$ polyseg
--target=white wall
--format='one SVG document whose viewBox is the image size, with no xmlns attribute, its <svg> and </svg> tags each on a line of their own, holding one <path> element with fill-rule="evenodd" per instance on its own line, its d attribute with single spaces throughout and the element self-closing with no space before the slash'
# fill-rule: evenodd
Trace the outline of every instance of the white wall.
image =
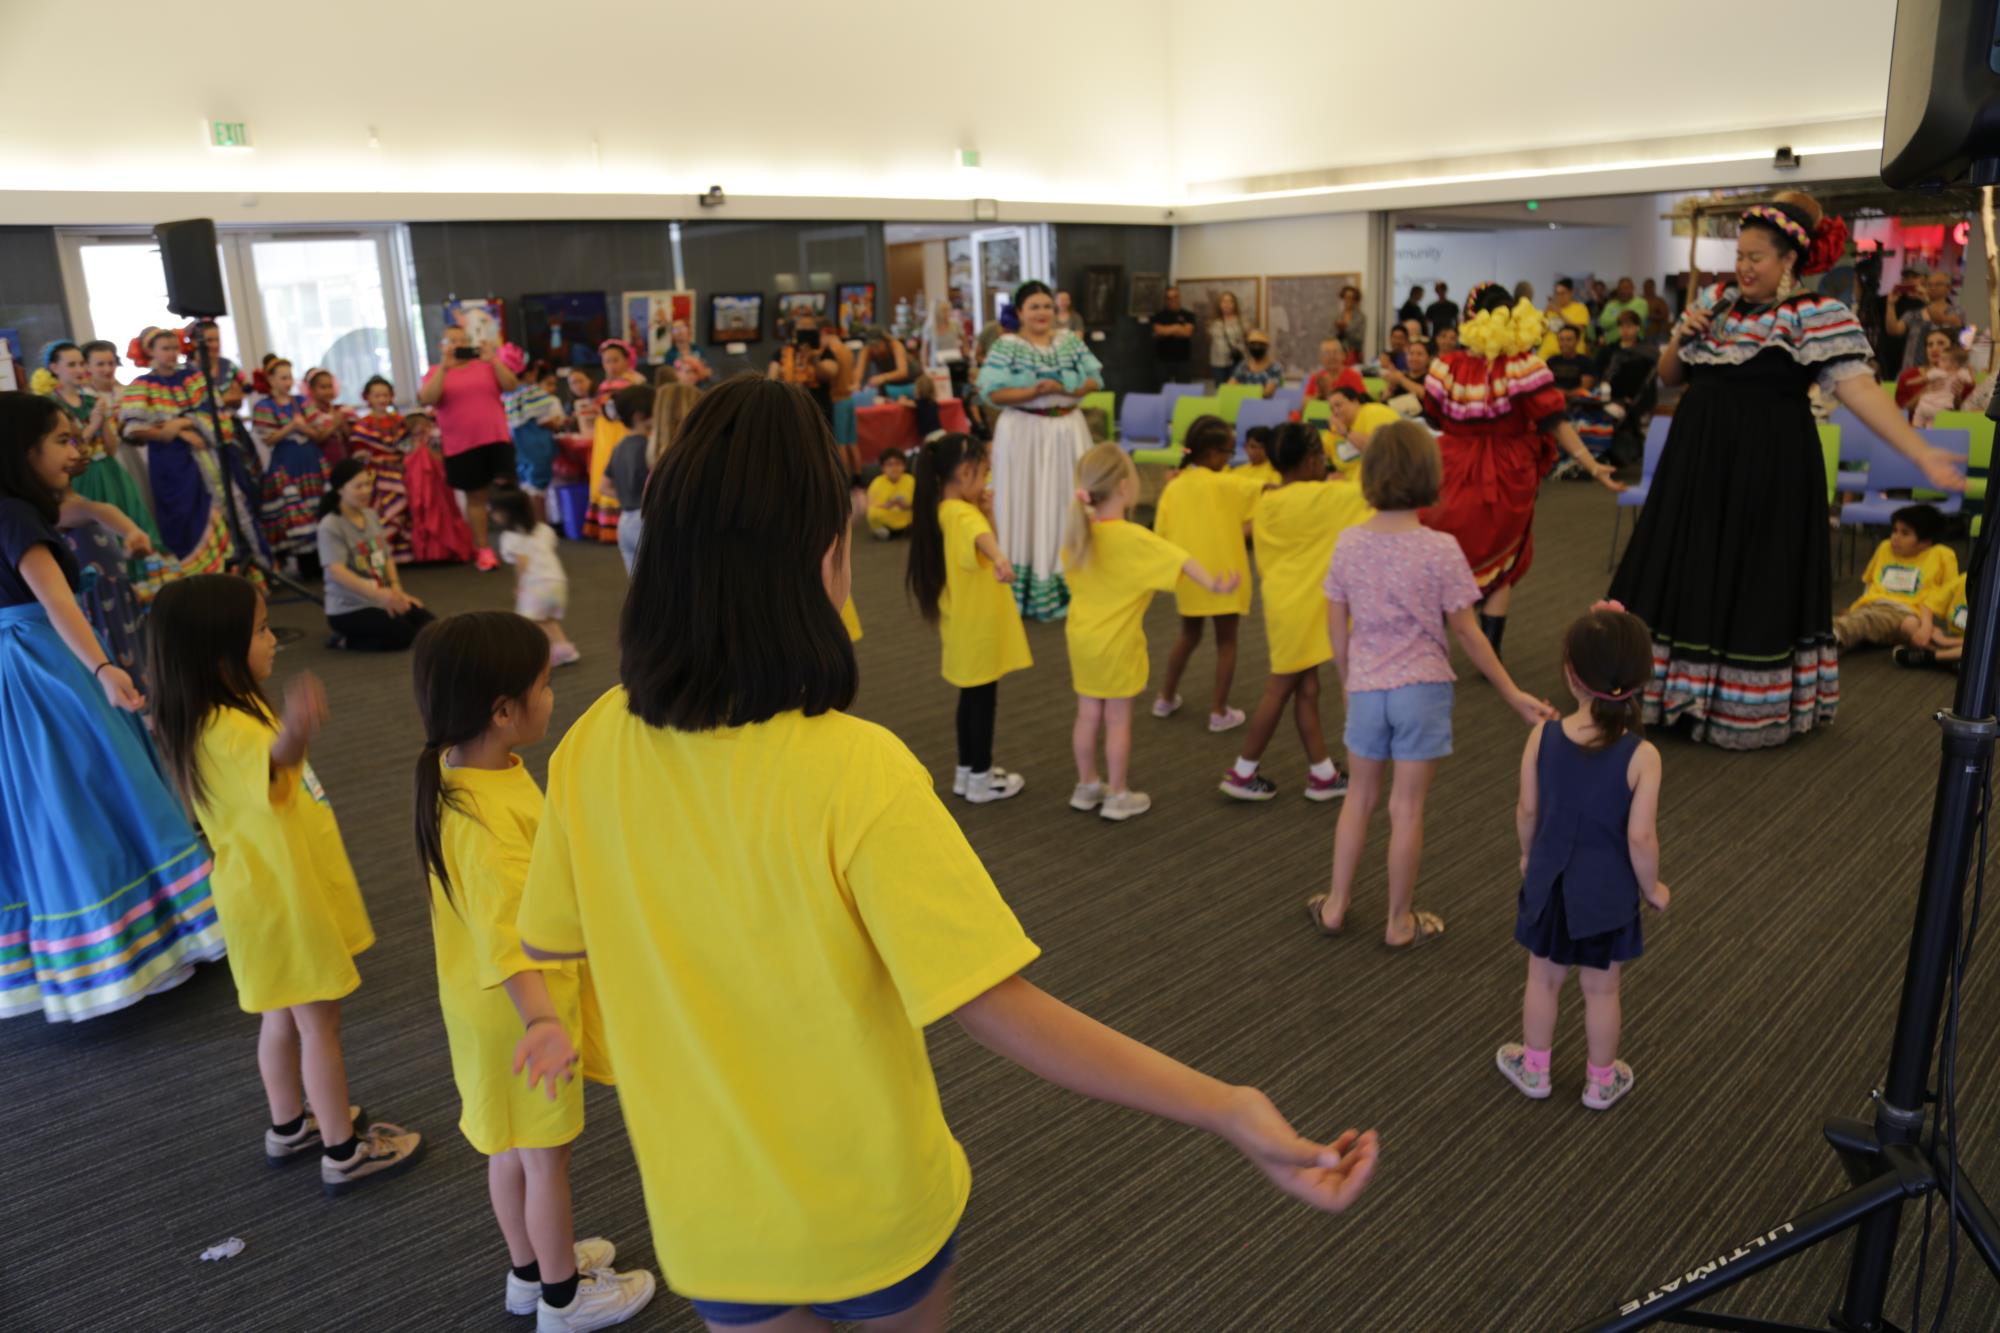
<svg viewBox="0 0 2000 1333">
<path fill-rule="evenodd" d="M 1175 228 L 1174 277 L 1269 276 L 1368 271 L 1368 215 L 1360 213 L 1325 213 L 1293 218 L 1186 225 Z"/>
</svg>

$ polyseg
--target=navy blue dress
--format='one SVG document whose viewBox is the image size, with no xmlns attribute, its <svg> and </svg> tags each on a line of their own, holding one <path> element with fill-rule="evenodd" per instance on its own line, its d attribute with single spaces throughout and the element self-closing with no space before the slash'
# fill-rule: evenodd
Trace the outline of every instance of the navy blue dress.
<svg viewBox="0 0 2000 1333">
<path fill-rule="evenodd" d="M 1625 777 L 1640 737 L 1628 734 L 1604 749 L 1587 749 L 1568 739 L 1560 722 L 1544 723 L 1537 760 L 1538 790 L 1537 822 L 1519 902 L 1515 938 L 1522 946 L 1558 965 L 1604 968 L 1642 955 L 1641 892 L 1630 861 L 1626 830 L 1632 797 Z"/>
</svg>

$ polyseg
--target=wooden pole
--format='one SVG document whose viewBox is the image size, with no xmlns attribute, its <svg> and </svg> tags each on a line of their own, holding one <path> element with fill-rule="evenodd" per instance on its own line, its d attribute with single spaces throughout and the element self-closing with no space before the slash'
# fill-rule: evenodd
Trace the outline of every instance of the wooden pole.
<svg viewBox="0 0 2000 1333">
<path fill-rule="evenodd" d="M 1994 186 L 1988 185 L 1981 188 L 1981 213 L 1988 284 L 1987 302 L 1988 306 L 1988 374 L 2000 372 L 2000 366 L 1995 366 L 1996 331 L 2000 331 L 2000 253 L 1996 253 Z"/>
<path fill-rule="evenodd" d="M 1684 308 L 1691 308 L 1700 284 L 1697 255 L 1702 215 L 1702 207 L 1698 202 L 1693 208 L 1690 219 L 1690 246 L 1688 266 L 1688 278 Z"/>
</svg>

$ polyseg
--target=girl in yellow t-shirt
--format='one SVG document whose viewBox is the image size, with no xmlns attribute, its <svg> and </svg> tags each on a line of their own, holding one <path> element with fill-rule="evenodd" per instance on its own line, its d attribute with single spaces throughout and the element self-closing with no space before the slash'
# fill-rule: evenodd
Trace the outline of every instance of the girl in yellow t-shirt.
<svg viewBox="0 0 2000 1333">
<path fill-rule="evenodd" d="M 872 536 L 880 541 L 908 535 L 913 521 L 915 497 L 915 480 L 908 470 L 908 461 L 900 449 L 890 448 L 880 458 L 880 474 L 870 482 L 867 492 L 867 520 Z"/>
<path fill-rule="evenodd" d="M 1279 473 L 1270 464 L 1267 450 L 1273 435 L 1271 426 L 1252 426 L 1245 434 L 1243 448 L 1247 461 L 1233 468 L 1234 474 L 1258 479 L 1264 486 L 1277 486 L 1280 482 Z"/>
<path fill-rule="evenodd" d="M 1024 777 L 995 766 L 992 758 L 999 677 L 1033 665 L 1011 586 L 1015 570 L 997 542 L 986 506 L 990 464 L 987 444 L 958 432 L 935 436 L 921 448 L 917 460 L 906 584 L 922 615 L 940 627 L 943 678 L 960 690 L 956 721 L 958 753 L 952 791 L 975 805 L 1013 797 L 1024 787 Z"/>
<path fill-rule="evenodd" d="M 1226 732 L 1244 724 L 1245 714 L 1228 703 L 1235 667 L 1239 618 L 1250 610 L 1252 593 L 1245 530 L 1265 484 L 1260 476 L 1224 471 L 1234 450 L 1234 430 L 1221 417 L 1203 416 L 1189 425 L 1183 471 L 1167 484 L 1158 504 L 1153 531 L 1217 572 L 1235 572 L 1241 581 L 1231 593 L 1215 595 L 1183 576 L 1174 589 L 1182 629 L 1169 657 L 1166 673 L 1152 708 L 1155 718 L 1169 718 L 1183 703 L 1177 689 L 1191 655 L 1200 644 L 1206 623 L 1215 623 L 1216 669 L 1209 732 Z"/>
<path fill-rule="evenodd" d="M 1238 588 L 1243 576 L 1234 570 L 1213 574 L 1185 550 L 1124 517 L 1139 495 L 1136 469 L 1122 448 L 1106 442 L 1089 450 L 1076 466 L 1076 489 L 1062 547 L 1062 562 L 1072 595 L 1064 629 L 1079 708 L 1072 739 L 1079 781 L 1069 803 L 1074 810 L 1097 809 L 1102 818 L 1118 823 L 1151 809 L 1149 795 L 1128 789 L 1132 699 L 1145 688 L 1149 672 L 1143 618 L 1155 592 L 1172 590 L 1184 575 L 1211 594 L 1228 595 Z M 1102 727 L 1107 781 L 1099 781 L 1095 742 Z"/>
<path fill-rule="evenodd" d="M 352 959 L 375 939 L 328 800 L 306 759 L 307 747 L 328 716 L 324 690 L 309 672 L 290 681 L 282 710 L 274 714 L 261 689 L 273 670 L 276 648 L 262 595 L 252 583 L 231 575 L 201 575 L 168 584 L 155 601 L 150 620 L 154 731 L 168 768 L 208 837 L 215 857 L 211 888 L 242 1010 L 262 1016 L 257 1062 L 272 1116 L 264 1151 L 273 1164 L 289 1163 L 322 1146 L 320 1177 L 324 1193 L 335 1195 L 414 1165 L 423 1151 L 422 1135 L 392 1124 L 363 1124 L 360 1109 L 351 1105 L 340 1039 L 340 1001 L 360 985 Z"/>
<path fill-rule="evenodd" d="M 454 616 L 428 629 L 415 646 L 412 677 L 426 742 L 415 769 L 416 842 L 427 873 L 441 1008 L 461 1108 L 460 1129 L 476 1151 L 488 1156 L 488 1193 L 511 1259 L 504 1301 L 510 1313 L 526 1316 L 546 1309 L 560 1326 L 601 1327 L 635 1314 L 655 1293 L 651 1272 L 610 1272 L 616 1250 L 610 1240 L 574 1238 L 569 1179 L 570 1146 L 584 1128 L 583 1088 L 551 1076 L 548 1097 L 514 1074 L 516 1058 L 565 1073 L 579 1065 L 590 1081 L 610 1083 L 593 990 L 583 962 L 532 961 L 522 950 L 516 920 L 543 803 L 541 791 L 515 751 L 544 737 L 553 705 L 547 642 L 532 621 L 501 611 Z"/>
<path fill-rule="evenodd" d="M 1276 731 L 1288 701 L 1310 766 L 1304 796 L 1313 801 L 1331 801 L 1345 794 L 1346 782 L 1327 751 L 1319 713 L 1319 666 L 1332 658 L 1322 583 L 1339 533 L 1373 515 L 1354 481 L 1326 480 L 1326 456 L 1311 425 L 1289 421 L 1278 428 L 1271 447 L 1273 463 L 1281 472 L 1284 484 L 1260 497 L 1252 521 L 1272 674 L 1248 729 L 1242 753 L 1219 785 L 1224 794 L 1243 801 L 1267 801 L 1277 794 L 1277 786 L 1258 772 L 1263 752 Z"/>
<path fill-rule="evenodd" d="M 944 1116 L 924 1030 L 950 1017 L 974 1040 L 1063 1087 L 1218 1134 L 1276 1188 L 1311 1208 L 1340 1212 L 1363 1194 L 1378 1163 L 1374 1134 L 1304 1138 L 1255 1087 L 1226 1085 L 1087 1018 L 1020 975 L 1038 954 L 911 751 L 888 730 L 848 714 L 859 673 L 836 614 L 851 580 L 849 484 L 818 407 L 793 385 L 741 375 L 705 392 L 657 476 L 631 597 L 654 613 L 626 627 L 620 684 L 583 712 L 548 761 L 547 794 L 517 922 L 529 958 L 588 957 L 657 1254 L 668 1285 L 713 1326 L 811 1327 L 841 1319 L 928 1330 L 946 1325 L 958 1229 L 973 1186 L 971 1169 Z M 531 1079 L 562 1072 L 529 1054 Z M 1089 1170 L 1082 1154 L 1055 1169 Z"/>
</svg>

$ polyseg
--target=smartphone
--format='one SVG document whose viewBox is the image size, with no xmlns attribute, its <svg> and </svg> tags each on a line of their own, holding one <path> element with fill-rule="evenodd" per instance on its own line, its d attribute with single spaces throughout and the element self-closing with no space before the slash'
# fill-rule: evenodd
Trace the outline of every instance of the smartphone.
<svg viewBox="0 0 2000 1333">
<path fill-rule="evenodd" d="M 466 361 L 477 359 L 479 355 L 478 349 L 470 346 L 458 346 L 453 349 L 454 360 Z"/>
<path fill-rule="evenodd" d="M 817 328 L 807 328 L 801 327 L 794 330 L 794 342 L 796 346 L 804 348 L 815 348 L 819 346 L 821 335 Z"/>
</svg>

